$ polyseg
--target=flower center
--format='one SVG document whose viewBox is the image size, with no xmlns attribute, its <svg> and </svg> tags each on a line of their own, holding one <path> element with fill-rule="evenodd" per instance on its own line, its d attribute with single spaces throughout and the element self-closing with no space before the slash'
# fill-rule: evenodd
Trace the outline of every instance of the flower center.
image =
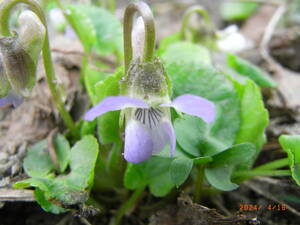
<svg viewBox="0 0 300 225">
<path fill-rule="evenodd" d="M 153 127 L 151 126 L 156 126 L 159 122 L 162 116 L 163 116 L 163 112 L 161 109 L 157 108 L 155 108 L 151 107 L 150 109 L 138 108 L 136 110 L 134 114 L 135 115 L 135 119 L 139 121 L 145 125 L 150 127 L 151 128 Z"/>
</svg>

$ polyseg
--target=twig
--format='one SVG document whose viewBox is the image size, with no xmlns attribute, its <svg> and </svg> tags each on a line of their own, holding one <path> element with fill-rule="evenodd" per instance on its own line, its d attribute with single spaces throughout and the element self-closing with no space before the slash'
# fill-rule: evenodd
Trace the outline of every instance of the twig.
<svg viewBox="0 0 300 225">
<path fill-rule="evenodd" d="M 33 192 L 32 190 L 22 190 L 16 189 L 0 188 L 0 202 L 5 201 L 26 201 L 30 202 L 35 201 L 34 197 Z"/>
<path fill-rule="evenodd" d="M 262 40 L 260 44 L 260 52 L 263 58 L 271 65 L 278 65 L 274 59 L 270 56 L 268 49 L 268 45 L 273 35 L 275 29 L 280 19 L 283 15 L 286 10 L 286 4 L 287 3 L 283 2 L 278 7 L 267 26 L 263 36 Z"/>
</svg>

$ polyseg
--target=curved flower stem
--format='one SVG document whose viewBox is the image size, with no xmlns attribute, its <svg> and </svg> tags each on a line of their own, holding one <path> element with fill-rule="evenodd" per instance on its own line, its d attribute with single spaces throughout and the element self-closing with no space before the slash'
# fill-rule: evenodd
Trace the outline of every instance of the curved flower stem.
<svg viewBox="0 0 300 225">
<path fill-rule="evenodd" d="M 201 199 L 202 189 L 203 187 L 204 173 L 205 166 L 203 165 L 197 165 L 197 174 L 194 190 L 194 202 L 199 203 Z"/>
<path fill-rule="evenodd" d="M 124 53 L 125 73 L 128 69 L 132 58 L 132 35 L 133 19 L 136 12 L 140 14 L 144 22 L 145 26 L 145 39 L 144 54 L 143 59 L 146 63 L 153 59 L 155 44 L 155 29 L 154 18 L 151 10 L 147 4 L 143 2 L 137 2 L 129 4 L 125 11 L 124 18 L 124 25 L 123 29 L 124 33 Z"/>
<path fill-rule="evenodd" d="M 272 170 L 276 169 L 281 168 L 288 165 L 289 164 L 289 160 L 288 158 L 284 158 L 282 159 L 276 160 L 259 166 L 253 169 L 253 170 L 257 171 L 258 170 Z"/>
<path fill-rule="evenodd" d="M 76 131 L 75 124 L 70 114 L 65 108 L 62 98 L 61 92 L 58 87 L 56 83 L 56 79 L 53 66 L 50 49 L 49 45 L 48 32 L 46 28 L 45 39 L 42 50 L 43 59 L 47 82 L 53 98 L 53 100 L 62 118 L 66 125 L 70 130 L 73 135 L 76 136 Z M 46 24 L 46 20 L 42 9 L 39 4 L 36 0 L 3 0 L 0 5 L 0 33 L 5 36 L 9 36 L 11 34 L 9 28 L 9 18 L 11 10 L 13 7 L 20 3 L 23 3 L 29 6 L 32 11 L 37 15 L 45 27 L 47 28 Z"/>
<path fill-rule="evenodd" d="M 123 204 L 122 204 L 117 213 L 112 219 L 110 222 L 110 225 L 119 225 L 123 216 L 130 210 L 131 210 L 134 205 L 140 197 L 143 192 L 145 188 L 146 187 L 142 186 L 134 191 L 130 198 Z"/>
<path fill-rule="evenodd" d="M 212 23 L 210 18 L 207 12 L 202 6 L 198 5 L 199 6 L 194 6 L 190 8 L 184 13 L 183 20 L 180 32 L 179 31 L 180 37 L 183 41 L 186 37 L 186 35 L 185 33 L 190 20 L 191 15 L 192 15 L 195 13 L 200 14 L 202 17 L 204 21 L 207 25 L 212 26 Z"/>
</svg>

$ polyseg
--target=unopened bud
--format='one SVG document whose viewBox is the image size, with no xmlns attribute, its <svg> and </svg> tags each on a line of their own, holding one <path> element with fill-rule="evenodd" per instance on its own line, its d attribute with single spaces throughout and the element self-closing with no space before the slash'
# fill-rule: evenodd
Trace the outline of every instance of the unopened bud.
<svg viewBox="0 0 300 225">
<path fill-rule="evenodd" d="M 24 11 L 19 17 L 19 21 L 20 29 L 18 33 L 19 38 L 19 42 L 20 44 L 23 48 L 31 57 L 34 63 L 37 63 L 38 58 L 40 54 L 44 42 L 46 31 L 45 26 L 44 26 L 36 15 L 31 11 Z"/>
<path fill-rule="evenodd" d="M 18 41 L 17 35 L 12 37 L 5 37 L 0 39 L 0 47 L 3 57 L 3 69 L 4 67 L 6 77 L 10 84 L 13 90 L 18 94 L 24 96 L 28 96 L 32 87 L 34 86 L 36 65 L 35 64 L 29 55 L 22 47 Z"/>
<path fill-rule="evenodd" d="M 24 11 L 20 16 L 20 32 L 10 37 L 4 37 L 0 38 L 0 48 L 2 55 L 2 65 L 0 66 L 1 72 L 0 78 L 1 85 L 0 83 L 1 90 L 0 92 L 1 96 L 8 92 L 7 88 L 11 87 L 16 94 L 27 97 L 35 83 L 36 64 L 42 47 L 45 36 L 45 28 L 36 15 L 30 11 Z M 9 86 L 7 85 L 9 81 Z"/>
</svg>

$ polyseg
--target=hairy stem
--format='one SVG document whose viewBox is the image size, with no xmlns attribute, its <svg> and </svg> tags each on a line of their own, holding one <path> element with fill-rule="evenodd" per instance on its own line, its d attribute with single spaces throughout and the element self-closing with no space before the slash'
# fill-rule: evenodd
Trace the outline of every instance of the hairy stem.
<svg viewBox="0 0 300 225">
<path fill-rule="evenodd" d="M 73 135 L 76 136 L 76 131 L 75 124 L 70 114 L 65 108 L 62 98 L 62 94 L 60 89 L 56 83 L 57 80 L 54 71 L 51 55 L 48 36 L 48 32 L 46 28 L 45 40 L 42 49 L 42 53 L 46 75 L 46 79 L 55 104 L 62 118 L 66 125 L 70 130 Z M 10 35 L 9 22 L 10 13 L 12 8 L 18 4 L 21 3 L 27 4 L 30 8 L 39 18 L 45 27 L 47 28 L 46 24 L 46 20 L 42 9 L 39 5 L 37 1 L 33 0 L 4 0 L 0 5 L 0 31 L 1 35 L 8 36 Z"/>
<path fill-rule="evenodd" d="M 125 73 L 128 69 L 132 58 L 132 35 L 133 19 L 136 12 L 140 14 L 143 19 L 145 26 L 145 39 L 144 54 L 143 59 L 146 63 L 152 60 L 154 55 L 155 41 L 155 27 L 153 15 L 150 8 L 146 3 L 142 2 L 138 2 L 129 4 L 125 11 L 124 18 L 124 25 L 123 29 L 124 33 L 124 53 Z"/>
<path fill-rule="evenodd" d="M 197 175 L 195 183 L 194 192 L 194 201 L 197 203 L 199 203 L 201 199 L 203 185 L 204 177 L 204 171 L 205 167 L 202 165 L 197 165 Z"/>
</svg>

